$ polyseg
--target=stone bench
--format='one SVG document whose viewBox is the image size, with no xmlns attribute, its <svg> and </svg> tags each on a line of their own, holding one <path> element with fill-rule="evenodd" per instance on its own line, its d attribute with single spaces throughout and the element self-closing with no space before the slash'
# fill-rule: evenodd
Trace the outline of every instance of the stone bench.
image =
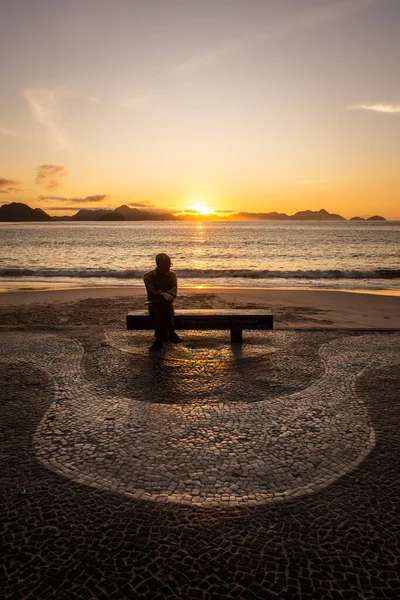
<svg viewBox="0 0 400 600">
<path fill-rule="evenodd" d="M 175 329 L 180 330 L 230 330 L 231 334 L 231 342 L 238 343 L 243 343 L 242 334 L 243 330 L 269 330 L 273 329 L 273 316 L 271 311 L 259 309 L 251 310 L 243 309 L 239 310 L 209 309 L 179 309 L 175 311 Z M 154 325 L 150 316 L 145 310 L 135 310 L 127 314 L 126 318 L 127 330 L 150 330 L 154 329 Z"/>
</svg>

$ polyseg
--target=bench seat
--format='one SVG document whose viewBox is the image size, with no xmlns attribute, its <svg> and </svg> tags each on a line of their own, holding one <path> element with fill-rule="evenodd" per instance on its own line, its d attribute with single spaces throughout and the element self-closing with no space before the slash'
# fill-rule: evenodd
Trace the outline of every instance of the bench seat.
<svg viewBox="0 0 400 600">
<path fill-rule="evenodd" d="M 231 334 L 231 342 L 242 343 L 242 334 L 243 330 L 269 330 L 273 329 L 273 316 L 270 310 L 256 309 L 177 309 L 175 312 L 175 329 L 180 330 L 230 330 Z M 150 316 L 146 310 L 136 310 L 128 313 L 126 317 L 127 330 L 150 330 L 155 327 Z"/>
</svg>

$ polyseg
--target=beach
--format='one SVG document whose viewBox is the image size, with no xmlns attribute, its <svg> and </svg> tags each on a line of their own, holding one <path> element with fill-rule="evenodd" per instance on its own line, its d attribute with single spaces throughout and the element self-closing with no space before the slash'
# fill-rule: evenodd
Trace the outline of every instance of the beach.
<svg viewBox="0 0 400 600">
<path fill-rule="evenodd" d="M 375 293 L 354 293 L 345 291 L 272 289 L 208 288 L 181 288 L 175 303 L 176 311 L 180 308 L 271 309 L 274 316 L 274 329 L 338 329 L 395 330 L 400 328 L 400 297 Z M 93 327 L 104 328 L 125 328 L 125 314 L 130 310 L 145 308 L 146 294 L 141 287 L 97 287 L 3 291 L 0 295 L 0 326 L 24 328 L 34 327 L 49 328 Z"/>
</svg>

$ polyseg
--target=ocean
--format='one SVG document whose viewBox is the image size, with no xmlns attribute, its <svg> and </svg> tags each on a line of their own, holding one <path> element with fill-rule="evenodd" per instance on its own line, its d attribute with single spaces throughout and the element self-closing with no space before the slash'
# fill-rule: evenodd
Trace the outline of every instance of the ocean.
<svg viewBox="0 0 400 600">
<path fill-rule="evenodd" d="M 38 223 L 0 223 L 0 287 L 45 285 L 52 288 L 62 284 L 77 286 L 124 285 L 142 286 L 143 273 L 153 268 L 155 254 L 165 252 L 170 255 L 181 286 L 324 288 L 360 291 L 377 290 L 395 293 L 400 292 L 400 222 L 226 222 L 137 222 L 115 223 L 80 222 Z"/>
</svg>

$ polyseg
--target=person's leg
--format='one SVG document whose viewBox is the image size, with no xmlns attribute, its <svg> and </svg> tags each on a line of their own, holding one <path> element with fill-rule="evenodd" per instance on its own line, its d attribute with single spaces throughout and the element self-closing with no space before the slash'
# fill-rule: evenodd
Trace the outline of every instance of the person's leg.
<svg viewBox="0 0 400 600">
<path fill-rule="evenodd" d="M 160 308 L 159 312 L 160 318 L 160 333 L 162 336 L 163 341 L 168 341 L 170 331 L 173 330 L 173 321 L 174 313 L 172 303 L 167 303 L 160 304 Z"/>
<path fill-rule="evenodd" d="M 175 332 L 174 327 L 174 311 L 172 303 L 170 306 L 169 325 L 169 339 L 173 344 L 179 343 L 183 341 L 181 337 Z"/>
<path fill-rule="evenodd" d="M 152 351 L 160 350 L 163 346 L 163 342 L 169 340 L 173 343 L 179 343 L 183 341 L 176 333 L 174 330 L 174 311 L 172 303 L 160 303 L 153 307 L 151 314 L 154 322 L 156 340 L 150 349 Z"/>
<path fill-rule="evenodd" d="M 153 306 L 149 311 L 153 321 L 155 332 L 155 342 L 150 346 L 150 351 L 156 351 L 160 350 L 163 346 L 163 342 L 165 335 L 163 324 L 162 313 L 159 308 L 159 306 Z"/>
</svg>

